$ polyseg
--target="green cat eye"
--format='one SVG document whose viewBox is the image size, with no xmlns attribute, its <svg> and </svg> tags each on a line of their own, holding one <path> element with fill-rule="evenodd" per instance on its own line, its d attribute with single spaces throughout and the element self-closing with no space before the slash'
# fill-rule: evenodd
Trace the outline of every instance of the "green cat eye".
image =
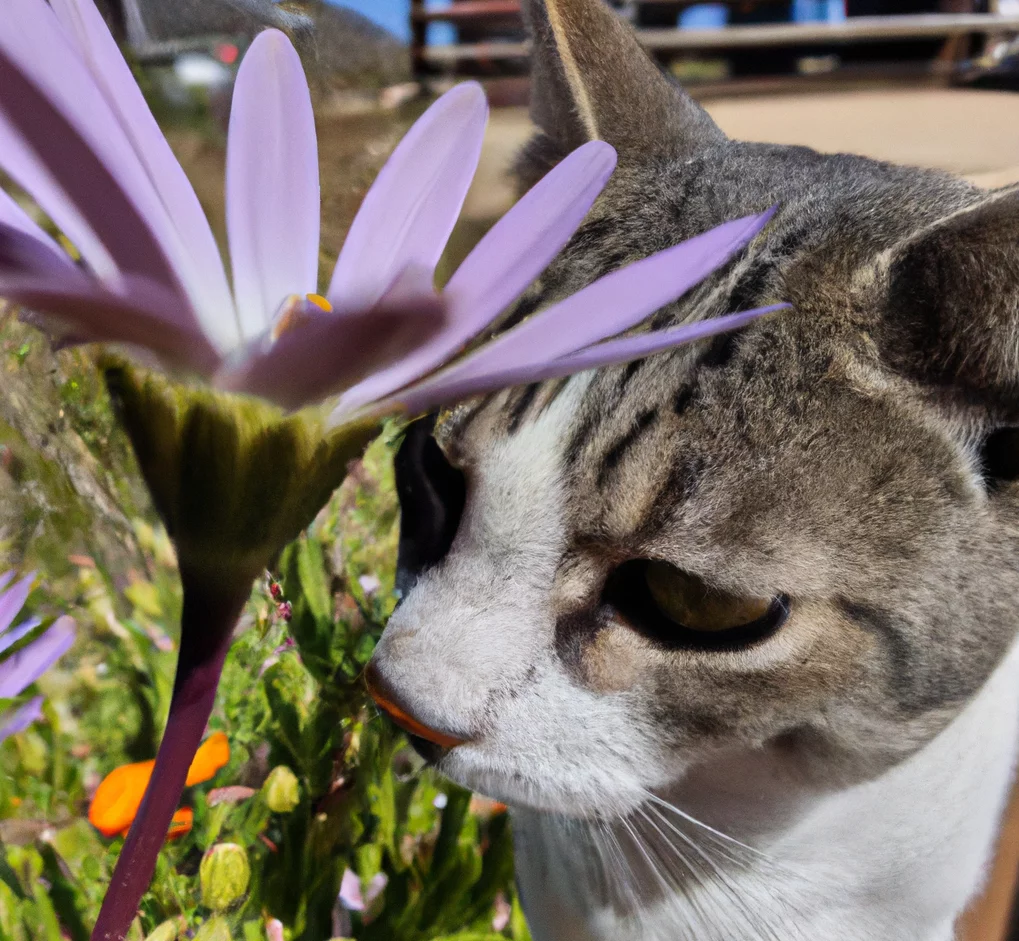
<svg viewBox="0 0 1019 941">
<path fill-rule="evenodd" d="M 789 599 L 783 596 L 760 597 L 737 594 L 713 587 L 700 577 L 660 560 L 635 559 L 621 565 L 608 577 L 601 600 L 611 615 L 655 643 L 671 648 L 710 650 L 736 649 L 754 644 L 771 635 L 783 625 L 789 613 Z"/>
<path fill-rule="evenodd" d="M 715 632 L 726 631 L 747 626 L 766 616 L 773 603 L 773 598 L 748 598 L 711 588 L 700 578 L 661 561 L 648 561 L 645 568 L 644 577 L 651 596 L 661 613 L 677 624 L 694 631 Z"/>
</svg>

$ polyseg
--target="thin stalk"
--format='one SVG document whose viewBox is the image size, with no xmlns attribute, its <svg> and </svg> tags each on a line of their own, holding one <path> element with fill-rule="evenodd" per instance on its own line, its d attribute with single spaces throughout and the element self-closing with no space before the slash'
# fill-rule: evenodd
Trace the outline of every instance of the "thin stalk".
<svg viewBox="0 0 1019 941">
<path fill-rule="evenodd" d="M 182 570 L 183 604 L 179 657 L 168 719 L 148 788 L 124 844 L 90 941 L 123 941 L 137 914 L 140 899 L 148 888 L 161 849 L 182 794 L 189 769 L 206 728 L 234 628 L 250 592 L 250 584 L 242 590 L 219 591 Z"/>
</svg>

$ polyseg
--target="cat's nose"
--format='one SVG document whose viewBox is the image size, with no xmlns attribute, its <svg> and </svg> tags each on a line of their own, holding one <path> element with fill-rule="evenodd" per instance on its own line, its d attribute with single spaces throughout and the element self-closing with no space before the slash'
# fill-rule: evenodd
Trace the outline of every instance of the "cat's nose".
<svg viewBox="0 0 1019 941">
<path fill-rule="evenodd" d="M 425 740 L 444 749 L 450 749 L 466 743 L 468 739 L 460 737 L 427 725 L 417 719 L 401 704 L 395 692 L 372 660 L 368 664 L 365 670 L 365 680 L 369 694 L 374 701 L 390 718 L 395 724 L 409 734 Z"/>
</svg>

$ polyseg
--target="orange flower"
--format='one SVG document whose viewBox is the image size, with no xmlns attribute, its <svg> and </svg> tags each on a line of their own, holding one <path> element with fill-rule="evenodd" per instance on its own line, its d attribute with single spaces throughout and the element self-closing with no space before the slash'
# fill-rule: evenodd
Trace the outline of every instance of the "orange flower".
<svg viewBox="0 0 1019 941">
<path fill-rule="evenodd" d="M 230 756 L 230 750 L 226 735 L 221 732 L 217 732 L 204 741 L 197 751 L 189 769 L 186 783 L 188 787 L 210 780 L 218 771 L 228 763 Z"/>
<path fill-rule="evenodd" d="M 176 839 L 185 835 L 192 829 L 194 813 L 192 809 L 186 807 L 178 810 L 174 815 L 167 836 L 168 840 Z"/>
<path fill-rule="evenodd" d="M 154 760 L 120 766 L 113 770 L 101 783 L 96 791 L 89 808 L 89 820 L 104 836 L 111 837 L 126 834 L 138 811 L 154 767 Z M 186 784 L 190 786 L 209 780 L 229 761 L 229 745 L 224 733 L 215 733 L 200 746 L 189 769 Z M 190 809 L 184 808 L 176 813 L 167 838 L 181 836 L 191 829 L 193 814 Z"/>
</svg>

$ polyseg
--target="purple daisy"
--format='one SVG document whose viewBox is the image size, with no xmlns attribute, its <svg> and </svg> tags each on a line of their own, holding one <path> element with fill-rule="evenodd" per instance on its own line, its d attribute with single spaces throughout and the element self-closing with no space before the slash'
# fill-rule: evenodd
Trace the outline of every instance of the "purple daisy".
<svg viewBox="0 0 1019 941">
<path fill-rule="evenodd" d="M 8 0 L 0 43 L 0 166 L 30 194 L 80 252 L 83 264 L 77 264 L 0 190 L 0 295 L 48 316 L 80 340 L 120 342 L 147 350 L 166 365 L 198 373 L 225 390 L 252 393 L 293 409 L 346 389 L 336 419 L 385 399 L 378 412 L 435 405 L 506 385 L 646 355 L 648 342 L 602 347 L 573 364 L 568 355 L 628 329 L 711 273 L 759 231 L 767 215 L 739 219 L 600 280 L 579 295 L 544 312 L 485 351 L 430 377 L 509 306 L 547 265 L 576 229 L 614 170 L 615 154 L 609 145 L 592 141 L 567 158 L 515 206 L 468 257 L 439 297 L 433 276 L 477 167 L 487 116 L 484 93 L 474 82 L 460 85 L 441 98 L 410 131 L 378 176 L 350 230 L 324 295 L 318 295 L 319 181 L 315 126 L 307 83 L 297 54 L 284 33 L 269 29 L 256 37 L 238 73 L 228 138 L 226 197 L 232 288 L 198 198 L 151 114 L 123 57 L 91 0 Z M 710 320 L 657 338 L 650 349 L 673 345 L 738 326 L 753 313 Z"/>
<path fill-rule="evenodd" d="M 13 625 L 31 590 L 35 575 L 29 575 L 12 585 L 13 572 L 0 574 L 0 699 L 15 699 L 42 676 L 72 645 L 75 633 L 75 623 L 71 617 L 62 616 L 25 646 L 8 655 L 8 650 L 40 627 L 42 620 L 34 617 Z M 0 716 L 0 742 L 12 735 L 22 732 L 41 717 L 43 698 L 41 694 L 15 706 Z"/>
</svg>

